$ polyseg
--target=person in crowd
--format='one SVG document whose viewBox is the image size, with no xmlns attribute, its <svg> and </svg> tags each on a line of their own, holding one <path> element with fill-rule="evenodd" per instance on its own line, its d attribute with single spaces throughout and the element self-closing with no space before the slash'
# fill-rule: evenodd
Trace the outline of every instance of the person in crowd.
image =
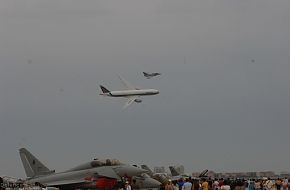
<svg viewBox="0 0 290 190">
<path fill-rule="evenodd" d="M 125 183 L 125 190 L 132 190 L 131 186 L 127 180 Z"/>
<path fill-rule="evenodd" d="M 208 186 L 209 190 L 213 190 L 212 189 L 213 180 L 209 177 L 207 181 L 208 182 Z"/>
<path fill-rule="evenodd" d="M 225 179 L 221 178 L 219 180 L 219 187 L 223 186 L 224 184 L 224 180 Z"/>
<path fill-rule="evenodd" d="M 264 184 L 264 188 L 267 190 L 273 190 L 274 185 L 271 179 L 269 177 Z"/>
<path fill-rule="evenodd" d="M 185 183 L 183 185 L 182 190 L 191 190 L 192 188 L 192 184 L 189 180 L 189 178 L 186 178 Z"/>
<path fill-rule="evenodd" d="M 256 179 L 254 183 L 254 186 L 255 190 L 262 190 L 261 187 L 261 181 L 258 179 Z"/>
<path fill-rule="evenodd" d="M 0 177 L 0 190 L 4 190 L 4 181 L 2 177 Z"/>
<path fill-rule="evenodd" d="M 159 190 L 165 190 L 165 187 L 163 183 L 161 183 L 160 186 Z"/>
<path fill-rule="evenodd" d="M 172 182 L 174 190 L 179 190 L 178 183 L 178 182 L 179 181 L 176 180 L 172 181 Z"/>
<path fill-rule="evenodd" d="M 248 188 L 247 186 L 248 190 L 254 190 L 254 180 L 250 179 L 248 181 Z"/>
<path fill-rule="evenodd" d="M 230 180 L 229 179 L 225 179 L 223 182 L 223 185 L 219 188 L 222 190 L 230 190 Z"/>
<path fill-rule="evenodd" d="M 194 179 L 193 181 L 192 190 L 200 190 L 200 183 L 198 179 Z"/>
<path fill-rule="evenodd" d="M 235 190 L 236 183 L 235 180 L 231 180 L 230 183 L 230 188 L 231 190 Z"/>
<path fill-rule="evenodd" d="M 288 179 L 286 177 L 283 179 L 282 186 L 283 190 L 288 190 Z"/>
<path fill-rule="evenodd" d="M 137 184 L 136 179 L 133 179 L 132 181 L 132 185 L 131 186 L 132 190 L 139 190 L 140 188 L 139 184 Z"/>
<path fill-rule="evenodd" d="M 174 188 L 171 180 L 168 180 L 168 182 L 165 186 L 165 190 L 174 190 Z"/>
<path fill-rule="evenodd" d="M 217 178 L 215 178 L 213 184 L 212 185 L 212 189 L 215 190 L 219 190 L 219 183 Z"/>
<path fill-rule="evenodd" d="M 120 190 L 124 190 L 124 181 L 119 181 L 118 183 L 117 181 L 116 188 L 114 189 Z"/>
<path fill-rule="evenodd" d="M 243 183 L 242 179 L 237 178 L 237 179 L 235 183 L 235 190 L 244 190 L 245 189 L 244 182 Z"/>
<path fill-rule="evenodd" d="M 180 178 L 177 183 L 179 188 L 179 190 L 183 190 L 182 189 L 184 182 L 182 178 Z"/>
<path fill-rule="evenodd" d="M 282 180 L 279 178 L 278 177 L 275 181 L 276 190 L 281 190 L 281 188 Z"/>
<path fill-rule="evenodd" d="M 208 183 L 206 179 L 204 178 L 202 179 L 201 190 L 209 190 L 208 185 Z"/>
</svg>

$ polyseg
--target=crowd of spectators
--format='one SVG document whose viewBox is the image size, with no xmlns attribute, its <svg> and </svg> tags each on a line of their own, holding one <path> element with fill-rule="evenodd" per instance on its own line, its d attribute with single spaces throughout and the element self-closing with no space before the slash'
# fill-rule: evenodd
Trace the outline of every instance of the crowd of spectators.
<svg viewBox="0 0 290 190">
<path fill-rule="evenodd" d="M 273 179 L 269 178 L 255 179 L 242 179 L 238 178 L 236 179 L 229 179 L 231 178 L 223 179 L 224 178 L 218 179 L 204 178 L 200 179 L 196 178 L 188 178 L 184 179 L 180 178 L 182 179 L 171 181 L 170 179 L 168 182 L 165 186 L 163 184 L 160 188 L 160 190 L 288 190 L 288 179 L 286 178 L 282 179 L 280 178 Z"/>
</svg>

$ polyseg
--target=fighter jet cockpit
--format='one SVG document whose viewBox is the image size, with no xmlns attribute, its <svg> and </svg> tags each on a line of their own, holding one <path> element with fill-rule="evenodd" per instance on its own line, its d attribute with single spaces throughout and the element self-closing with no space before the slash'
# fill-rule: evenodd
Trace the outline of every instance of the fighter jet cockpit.
<svg viewBox="0 0 290 190">
<path fill-rule="evenodd" d="M 82 170 L 98 167 L 107 166 L 111 166 L 122 165 L 122 164 L 119 160 L 115 159 L 97 159 L 97 158 L 92 161 L 82 164 L 67 171 L 73 171 Z"/>
<path fill-rule="evenodd" d="M 106 160 L 98 159 L 93 159 L 95 160 L 91 162 L 91 166 L 93 167 L 108 166 L 114 166 L 123 164 L 118 160 L 116 159 L 104 159 Z"/>
</svg>

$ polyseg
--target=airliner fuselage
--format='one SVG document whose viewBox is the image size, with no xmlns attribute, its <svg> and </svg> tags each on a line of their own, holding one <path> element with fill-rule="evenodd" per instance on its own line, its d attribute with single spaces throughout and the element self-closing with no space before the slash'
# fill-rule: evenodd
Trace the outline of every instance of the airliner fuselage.
<svg viewBox="0 0 290 190">
<path fill-rule="evenodd" d="M 143 89 L 141 90 L 128 90 L 116 91 L 112 91 L 105 93 L 101 94 L 104 95 L 105 95 L 113 97 L 118 97 L 139 96 L 154 95 L 159 94 L 159 91 L 154 89 Z"/>
</svg>

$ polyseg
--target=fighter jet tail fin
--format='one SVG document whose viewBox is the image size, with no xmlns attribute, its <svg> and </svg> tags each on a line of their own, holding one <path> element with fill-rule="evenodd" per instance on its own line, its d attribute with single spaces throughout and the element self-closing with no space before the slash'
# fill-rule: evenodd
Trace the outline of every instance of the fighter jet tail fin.
<svg viewBox="0 0 290 190">
<path fill-rule="evenodd" d="M 149 74 L 145 72 L 144 73 L 143 71 L 143 74 L 146 78 Z"/>
<path fill-rule="evenodd" d="M 203 177 L 207 177 L 208 171 L 208 169 L 207 169 L 203 171 L 199 174 L 198 178 L 199 176 L 200 178 Z"/>
<path fill-rule="evenodd" d="M 109 93 L 110 91 L 106 88 L 104 86 L 100 85 L 100 87 L 103 93 Z"/>
<path fill-rule="evenodd" d="M 170 171 L 173 177 L 174 176 L 179 176 L 180 175 L 173 166 L 169 166 Z"/>
<path fill-rule="evenodd" d="M 21 148 L 20 150 L 19 148 L 19 152 L 25 172 L 28 178 L 29 177 L 33 177 L 42 175 L 46 175 L 51 174 L 55 172 L 54 170 L 50 170 L 34 156 L 27 150 L 25 148 Z"/>
</svg>

